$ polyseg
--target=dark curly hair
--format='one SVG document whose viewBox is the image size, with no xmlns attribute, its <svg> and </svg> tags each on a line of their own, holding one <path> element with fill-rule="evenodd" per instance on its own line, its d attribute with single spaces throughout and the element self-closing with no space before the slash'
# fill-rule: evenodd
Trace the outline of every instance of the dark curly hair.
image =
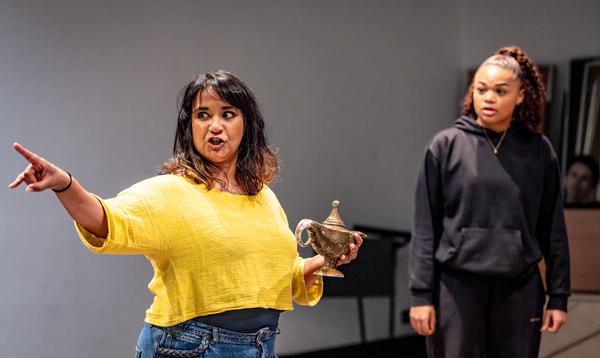
<svg viewBox="0 0 600 358">
<path fill-rule="evenodd" d="M 203 183 L 210 189 L 214 187 L 216 183 L 226 185 L 219 175 L 221 171 L 216 165 L 202 156 L 194 145 L 191 125 L 192 119 L 193 103 L 201 92 L 207 90 L 213 91 L 224 101 L 239 109 L 242 113 L 244 118 L 244 126 L 243 135 L 238 151 L 236 170 L 236 179 L 247 195 L 255 195 L 262 189 L 264 185 L 272 182 L 278 170 L 278 160 L 275 150 L 269 145 L 266 137 L 264 119 L 254 96 L 250 90 L 239 78 L 228 72 L 220 70 L 213 73 L 205 73 L 198 76 L 182 89 L 179 99 L 179 114 L 173 149 L 173 158 L 164 164 L 160 174 L 173 174 L 180 175 L 192 180 L 198 184 Z"/>
<path fill-rule="evenodd" d="M 545 102 L 545 87 L 539 69 L 526 53 L 520 48 L 516 46 L 506 46 L 496 51 L 493 55 L 499 55 L 508 56 L 514 58 L 520 67 L 519 75 L 518 75 L 524 94 L 524 99 L 522 103 L 515 108 L 513 116 L 515 120 L 520 122 L 533 131 L 542 132 L 543 125 Z M 473 104 L 473 96 L 474 84 L 472 80 L 467 93 L 464 99 L 462 114 L 465 115 L 476 116 Z M 514 69 L 502 65 L 497 60 L 493 64 L 512 70 Z M 486 64 L 487 61 L 482 64 Z"/>
</svg>

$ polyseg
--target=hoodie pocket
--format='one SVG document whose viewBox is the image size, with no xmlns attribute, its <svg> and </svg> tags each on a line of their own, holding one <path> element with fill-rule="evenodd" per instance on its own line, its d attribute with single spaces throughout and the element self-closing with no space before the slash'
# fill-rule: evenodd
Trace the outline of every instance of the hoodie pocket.
<svg viewBox="0 0 600 358">
<path fill-rule="evenodd" d="M 504 278 L 513 278 L 524 271 L 528 265 L 524 257 L 521 230 L 503 229 L 462 228 L 458 235 L 458 241 L 455 247 L 449 247 L 448 242 L 441 242 L 436 257 L 443 265 L 470 272 Z"/>
</svg>

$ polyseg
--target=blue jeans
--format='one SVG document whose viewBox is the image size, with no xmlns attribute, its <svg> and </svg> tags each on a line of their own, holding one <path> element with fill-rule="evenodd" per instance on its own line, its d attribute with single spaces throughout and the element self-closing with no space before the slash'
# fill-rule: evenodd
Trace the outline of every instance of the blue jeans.
<svg viewBox="0 0 600 358">
<path fill-rule="evenodd" d="M 268 328 L 263 328 L 254 333 L 240 333 L 222 329 L 190 320 L 170 327 L 160 327 L 144 323 L 136 348 L 136 358 L 168 358 L 193 357 L 214 358 L 218 357 L 263 358 L 277 358 L 274 348 L 275 336 L 279 331 Z"/>
</svg>

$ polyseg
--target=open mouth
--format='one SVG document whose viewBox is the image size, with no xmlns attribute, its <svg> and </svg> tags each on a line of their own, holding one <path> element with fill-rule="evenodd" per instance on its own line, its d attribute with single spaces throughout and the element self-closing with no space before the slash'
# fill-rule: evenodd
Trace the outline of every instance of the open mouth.
<svg viewBox="0 0 600 358">
<path fill-rule="evenodd" d="M 219 138 L 211 138 L 210 140 L 209 138 L 209 143 L 213 145 L 218 145 L 224 143 L 224 140 L 223 140 Z"/>
<path fill-rule="evenodd" d="M 482 112 L 486 115 L 493 115 L 495 112 L 496 114 L 496 110 L 492 108 L 483 108 Z"/>
</svg>

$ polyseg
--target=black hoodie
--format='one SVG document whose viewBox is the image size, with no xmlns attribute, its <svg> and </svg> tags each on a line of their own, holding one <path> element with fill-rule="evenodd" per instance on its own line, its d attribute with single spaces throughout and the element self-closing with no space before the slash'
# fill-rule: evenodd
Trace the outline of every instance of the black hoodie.
<svg viewBox="0 0 600 358">
<path fill-rule="evenodd" d="M 562 188 L 559 164 L 555 153 L 547 137 L 531 131 L 514 120 L 495 155 L 491 144 L 497 145 L 502 135 L 489 130 L 485 131 L 472 117 L 463 116 L 456 120 L 452 127 L 437 134 L 428 147 L 417 184 L 414 226 L 409 267 L 410 271 L 411 306 L 432 304 L 436 270 L 446 267 L 498 278 L 514 279 L 536 268 L 543 254 L 547 268 L 546 276 L 547 292 L 550 298 L 547 308 L 565 310 L 570 292 L 570 277 L 568 245 L 562 203 Z"/>
</svg>

